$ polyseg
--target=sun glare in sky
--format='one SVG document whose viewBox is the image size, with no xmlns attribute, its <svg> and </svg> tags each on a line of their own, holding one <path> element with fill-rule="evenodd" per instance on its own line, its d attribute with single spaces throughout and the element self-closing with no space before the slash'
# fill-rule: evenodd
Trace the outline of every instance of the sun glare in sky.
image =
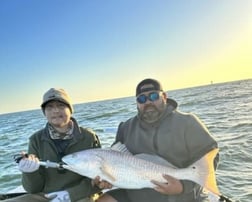
<svg viewBox="0 0 252 202">
<path fill-rule="evenodd" d="M 72 98 L 74 103 L 79 103 L 123 97 L 134 96 L 136 85 L 143 79 L 150 77 L 160 80 L 165 90 L 170 90 L 252 78 L 252 1 L 248 0 L 209 0 L 203 1 L 199 0 L 191 1 L 182 0 L 174 1 L 154 1 L 150 0 L 128 1 L 80 1 L 76 2 L 60 1 L 36 1 L 0 0 L 0 24 L 1 28 L 0 37 L 0 89 L 1 99 L 0 114 L 39 108 L 44 92 L 53 87 L 64 88 Z"/>
</svg>

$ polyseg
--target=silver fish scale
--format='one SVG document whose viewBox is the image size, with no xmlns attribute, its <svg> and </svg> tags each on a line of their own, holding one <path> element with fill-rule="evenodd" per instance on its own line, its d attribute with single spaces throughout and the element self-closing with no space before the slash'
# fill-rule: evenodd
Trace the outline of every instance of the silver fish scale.
<svg viewBox="0 0 252 202">
<path fill-rule="evenodd" d="M 137 158 L 132 155 L 127 154 L 120 152 L 112 150 L 100 149 L 92 149 L 74 153 L 73 155 L 69 155 L 63 158 L 64 162 L 71 166 L 73 171 L 91 178 L 93 178 L 99 175 L 102 179 L 106 180 L 111 183 L 115 186 L 122 188 L 139 188 L 154 187 L 153 183 L 151 183 L 151 180 L 156 180 L 162 182 L 166 182 L 162 176 L 163 173 L 167 173 L 171 174 L 174 169 L 155 164 L 151 162 L 141 159 Z"/>
</svg>

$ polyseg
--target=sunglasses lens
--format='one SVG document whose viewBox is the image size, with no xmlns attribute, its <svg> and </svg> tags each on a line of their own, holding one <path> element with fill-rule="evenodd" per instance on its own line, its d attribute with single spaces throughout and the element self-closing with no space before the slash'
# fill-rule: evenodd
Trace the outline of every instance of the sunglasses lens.
<svg viewBox="0 0 252 202">
<path fill-rule="evenodd" d="M 150 101 L 155 101 L 159 99 L 159 94 L 155 92 L 151 93 L 150 92 L 149 96 L 148 96 Z"/>
<path fill-rule="evenodd" d="M 137 102 L 141 104 L 144 104 L 147 100 L 147 99 L 153 102 L 154 101 L 158 100 L 159 98 L 159 93 L 155 92 L 153 92 L 148 95 L 149 96 L 144 95 L 144 94 L 137 97 Z"/>
<path fill-rule="evenodd" d="M 145 95 L 141 95 L 137 97 L 137 102 L 141 104 L 145 103 L 147 101 L 147 97 Z"/>
</svg>

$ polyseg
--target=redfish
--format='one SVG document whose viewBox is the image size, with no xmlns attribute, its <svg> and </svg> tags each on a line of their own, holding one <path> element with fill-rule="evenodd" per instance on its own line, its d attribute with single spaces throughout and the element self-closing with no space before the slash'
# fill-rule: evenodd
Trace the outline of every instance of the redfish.
<svg viewBox="0 0 252 202">
<path fill-rule="evenodd" d="M 148 155 L 133 155 L 126 151 L 116 150 L 112 148 L 98 149 L 92 149 L 76 152 L 63 157 L 62 161 L 68 165 L 63 165 L 67 169 L 92 179 L 98 176 L 102 179 L 107 181 L 117 188 L 132 189 L 152 188 L 156 186 L 150 181 L 153 180 L 165 183 L 167 181 L 163 178 L 163 174 L 169 175 L 181 180 L 190 180 L 200 185 L 209 191 L 219 196 L 221 195 L 217 186 L 215 172 L 213 162 L 215 157 L 218 152 L 217 148 L 212 150 L 196 162 L 186 168 L 177 168 L 168 163 L 164 163 L 165 159 L 161 164 L 161 161 L 153 160 L 155 157 Z"/>
</svg>

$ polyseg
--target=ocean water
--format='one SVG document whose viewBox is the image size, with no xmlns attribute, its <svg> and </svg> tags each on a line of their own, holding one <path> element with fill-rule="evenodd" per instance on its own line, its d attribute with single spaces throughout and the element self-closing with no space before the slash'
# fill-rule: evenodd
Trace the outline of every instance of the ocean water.
<svg viewBox="0 0 252 202">
<path fill-rule="evenodd" d="M 220 150 L 220 162 L 216 172 L 218 185 L 221 193 L 234 201 L 248 202 L 252 201 L 252 101 L 252 79 L 246 80 L 215 84 L 191 88 L 169 91 L 168 96 L 174 99 L 178 102 L 180 111 L 195 113 L 206 125 L 218 142 Z M 26 151 L 29 136 L 36 131 L 45 125 L 46 121 L 40 109 L 37 110 L 27 111 L 0 115 L 0 193 L 5 193 L 10 190 L 15 188 L 21 184 L 20 179 L 20 173 L 13 159 L 13 155 L 18 154 L 22 151 Z M 116 132 L 118 124 L 136 114 L 136 106 L 134 96 L 125 98 L 115 99 L 75 105 L 75 111 L 73 115 L 78 121 L 81 126 L 92 128 L 99 136 L 103 147 L 108 147 L 113 142 Z"/>
</svg>

